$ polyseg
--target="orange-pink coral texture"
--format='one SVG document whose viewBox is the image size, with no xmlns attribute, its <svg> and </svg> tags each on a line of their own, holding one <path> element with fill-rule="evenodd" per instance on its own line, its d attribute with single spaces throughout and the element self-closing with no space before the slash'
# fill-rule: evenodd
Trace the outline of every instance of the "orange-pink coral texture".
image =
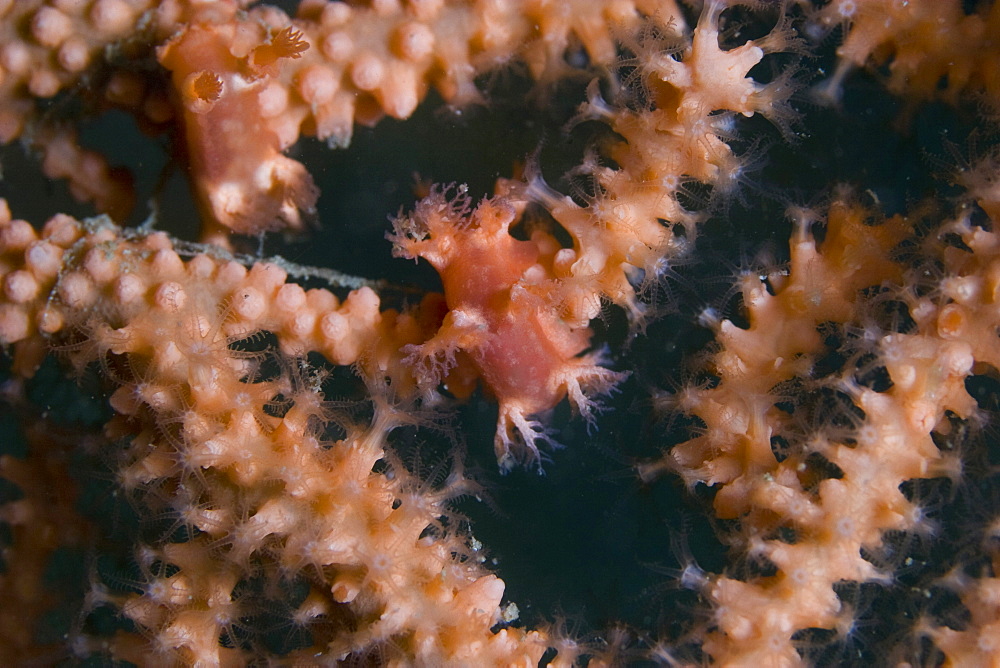
<svg viewBox="0 0 1000 668">
<path fill-rule="evenodd" d="M 664 665 L 1000 665 L 1000 479 L 994 421 L 1000 408 L 1000 153 L 995 125 L 1000 112 L 1000 3 L 951 0 L 690 0 L 303 0 L 278 7 L 247 0 L 0 0 L 0 158 L 30 176 L 30 193 L 0 182 L 1 426 L 12 435 L 0 448 L 0 658 L 11 666 L 86 661 L 163 665 L 607 666 L 645 660 Z M 358 143 L 394 167 L 411 159 L 398 127 L 431 137 L 415 153 L 445 153 L 511 109 L 510 124 L 537 146 L 485 170 L 494 188 L 419 183 L 401 211 L 377 214 L 373 246 L 357 252 L 363 220 L 332 220 L 324 208 L 338 188 L 323 172 L 343 155 L 361 165 Z M 122 139 L 93 133 L 95 118 L 142 138 L 170 168 L 153 177 L 118 165 Z M 497 513 L 511 540 L 478 534 L 479 500 L 533 494 L 541 485 L 549 501 Z M 291 261 L 333 228 L 340 258 L 355 253 L 365 278 Z M 549 584 L 571 580 L 599 611 L 577 628 L 558 619 Z M 172 171 L 182 175 L 196 225 L 173 226 Z M 400 282 L 402 258 L 432 268 L 441 293 Z M 92 218 L 52 210 L 45 190 L 68 192 Z M 474 148 L 485 156 L 522 140 L 495 134 Z M 399 185 L 386 178 L 368 199 L 399 197 Z M 24 202 L 47 210 L 48 221 L 19 219 Z M 891 152 L 917 159 L 878 172 Z M 615 611 L 614 590 L 630 600 Z M 482 413 L 490 427 L 468 427 Z"/>
</svg>

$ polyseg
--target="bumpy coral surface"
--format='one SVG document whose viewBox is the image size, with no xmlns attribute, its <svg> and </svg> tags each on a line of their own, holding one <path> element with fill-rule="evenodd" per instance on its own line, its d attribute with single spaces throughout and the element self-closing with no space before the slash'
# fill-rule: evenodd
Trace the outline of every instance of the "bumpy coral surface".
<svg viewBox="0 0 1000 668">
<path fill-rule="evenodd" d="M 36 174 L 26 193 L 1 181 L 0 314 L 3 359 L 0 464 L 0 655 L 11 662 L 112 661 L 159 665 L 616 665 L 644 659 L 667 665 L 988 665 L 999 662 L 996 417 L 1000 404 L 1000 199 L 995 142 L 997 4 L 876 0 L 763 3 L 719 0 L 680 6 L 669 0 L 388 0 L 285 3 L 280 7 L 238 0 L 0 0 L 0 133 L 12 179 Z M 175 228 L 172 173 L 126 175 L 113 151 L 137 135 L 188 182 L 184 199 L 198 218 Z M 464 185 L 439 166 L 411 177 L 434 154 L 502 156 L 479 175 L 493 190 Z M 298 264 L 326 234 L 367 278 Z M 341 220 L 323 213 L 334 193 L 371 201 L 377 213 Z M 48 198 L 63 188 L 102 215 L 59 214 Z M 404 173 L 419 195 L 364 170 L 370 156 Z M 47 209 L 47 221 L 18 218 L 27 198 Z M 151 215 L 137 228 L 124 223 L 146 195 Z M 560 600 L 570 615 L 592 610 L 588 626 L 557 618 Z M 511 125 L 466 147 L 497 116 Z"/>
</svg>

